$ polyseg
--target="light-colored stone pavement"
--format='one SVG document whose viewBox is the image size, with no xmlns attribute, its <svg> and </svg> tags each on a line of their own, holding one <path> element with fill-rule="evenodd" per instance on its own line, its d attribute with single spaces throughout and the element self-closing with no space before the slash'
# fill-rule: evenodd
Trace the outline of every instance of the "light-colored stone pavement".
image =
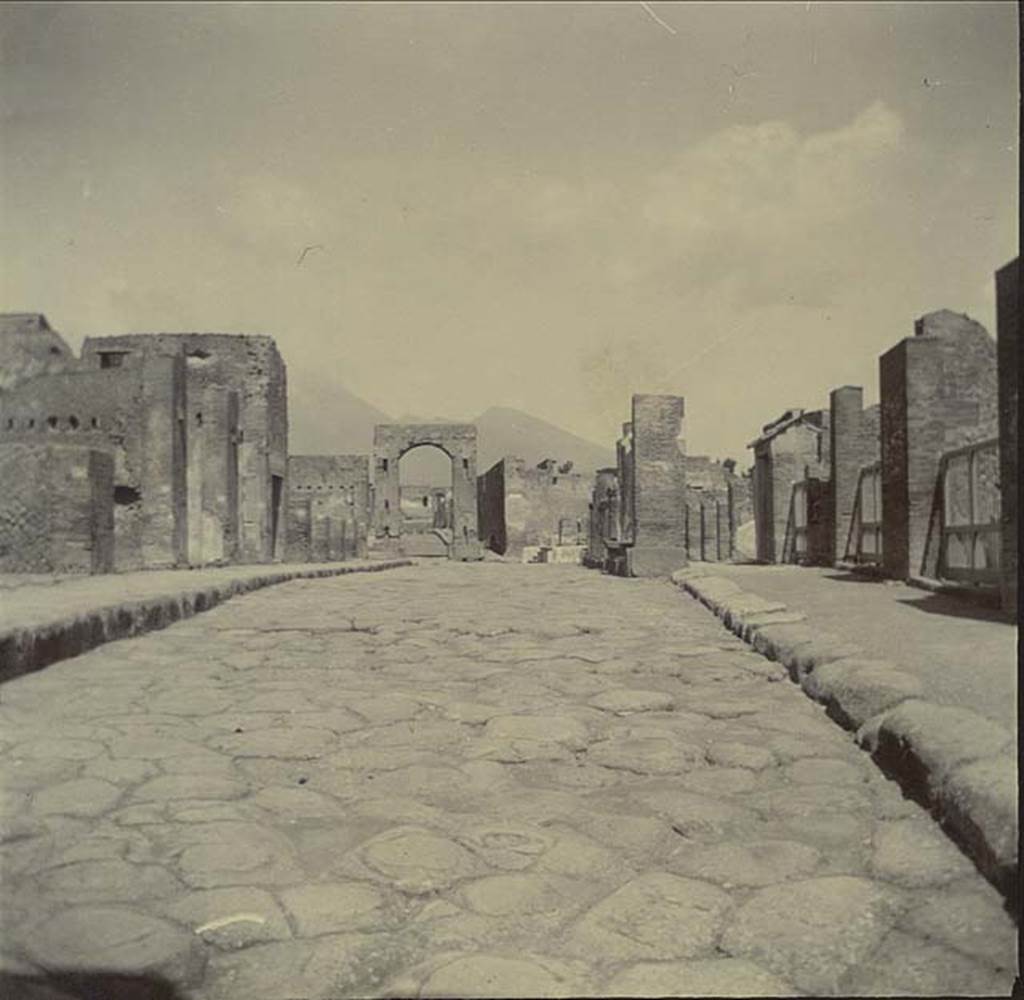
<svg viewBox="0 0 1024 1000">
<path fill-rule="evenodd" d="M 433 563 L 385 573 L 293 582 L 251 594 L 152 635 L 107 645 L 1 687 L 3 935 L 8 970 L 69 967 L 164 975 L 186 996 L 208 1000 L 385 995 L 436 996 L 911 994 L 1008 995 L 1016 965 L 1016 931 L 997 894 L 937 829 L 793 683 L 725 630 L 707 610 L 666 582 L 617 580 L 575 567 Z"/>
</svg>

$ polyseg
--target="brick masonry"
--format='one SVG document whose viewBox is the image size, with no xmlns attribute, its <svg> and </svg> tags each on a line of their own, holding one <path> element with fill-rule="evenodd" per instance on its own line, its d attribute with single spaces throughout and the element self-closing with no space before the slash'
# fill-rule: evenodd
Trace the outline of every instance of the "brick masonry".
<svg viewBox="0 0 1024 1000">
<path fill-rule="evenodd" d="M 924 316 L 915 323 L 915 335 L 900 342 L 880 357 L 882 502 L 883 512 L 883 564 L 887 574 L 904 580 L 914 575 L 933 579 L 938 574 L 938 534 L 933 519 L 938 500 L 940 459 L 945 452 L 995 436 L 998 431 L 996 345 L 983 326 L 965 316 L 944 310 Z"/>
<path fill-rule="evenodd" d="M 370 512 L 369 457 L 365 455 L 301 455 L 289 457 L 288 470 L 289 494 L 286 557 L 289 562 L 324 562 L 366 557 Z"/>
<path fill-rule="evenodd" d="M 830 395 L 830 477 L 832 488 L 834 513 L 833 532 L 829 561 L 834 563 L 843 560 L 847 552 L 861 469 L 879 461 L 880 408 L 877 404 L 865 409 L 863 405 L 863 389 L 858 386 L 843 386 L 832 391 Z"/>
</svg>

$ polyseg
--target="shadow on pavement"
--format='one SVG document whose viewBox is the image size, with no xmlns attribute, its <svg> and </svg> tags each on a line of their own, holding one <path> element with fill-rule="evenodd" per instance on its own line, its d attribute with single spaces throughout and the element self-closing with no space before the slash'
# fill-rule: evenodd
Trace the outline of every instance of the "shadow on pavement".
<svg viewBox="0 0 1024 1000">
<path fill-rule="evenodd" d="M 173 984 L 159 976 L 126 974 L 117 972 L 61 970 L 34 975 L 7 973 L 0 973 L 0 995 L 7 1000 L 187 1000 L 186 995 L 178 991 Z"/>
<path fill-rule="evenodd" d="M 900 604 L 931 614 L 973 619 L 1007 625 L 1013 624 L 1007 615 L 998 608 L 964 599 L 941 594 L 926 594 L 920 598 L 906 599 L 898 599 Z"/>
</svg>

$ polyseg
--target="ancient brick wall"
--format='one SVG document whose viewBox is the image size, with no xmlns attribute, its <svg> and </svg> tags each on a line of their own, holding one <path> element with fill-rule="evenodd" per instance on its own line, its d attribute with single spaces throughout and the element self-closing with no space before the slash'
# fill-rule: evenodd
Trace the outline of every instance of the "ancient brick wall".
<svg viewBox="0 0 1024 1000">
<path fill-rule="evenodd" d="M 707 456 L 687 456 L 686 457 L 685 524 L 686 547 L 689 560 L 724 561 L 731 557 L 731 529 L 729 484 L 730 476 L 723 463 L 713 461 Z"/>
<path fill-rule="evenodd" d="M 77 444 L 111 453 L 114 470 L 113 492 L 115 532 L 114 567 L 119 571 L 173 566 L 185 562 L 186 471 L 184 461 L 184 367 L 181 357 L 155 354 L 147 358 L 135 357 L 114 368 L 101 369 L 80 365 L 25 381 L 0 396 L 0 440 L 46 440 Z"/>
<path fill-rule="evenodd" d="M 686 564 L 685 489 L 686 485 L 685 445 L 683 439 L 684 402 L 682 396 L 637 394 L 632 397 L 632 477 L 633 543 L 628 554 L 629 573 L 635 576 L 666 576 Z"/>
<path fill-rule="evenodd" d="M 79 444 L 58 443 L 52 440 L 22 440 L 0 441 L 0 572 L 65 573 L 103 573 L 113 569 L 113 488 L 114 466 L 112 454 Z"/>
<path fill-rule="evenodd" d="M 967 317 L 944 310 L 920 318 L 915 325 L 915 336 L 902 341 L 880 357 L 882 497 L 883 503 L 883 565 L 888 573 L 901 579 L 914 575 L 935 576 L 938 569 L 938 535 L 935 515 L 939 493 L 939 467 L 942 453 L 998 435 L 996 344 L 981 325 Z"/>
<path fill-rule="evenodd" d="M 833 390 L 830 396 L 830 478 L 832 483 L 833 513 L 833 537 L 829 562 L 840 562 L 846 553 L 857 494 L 860 470 L 878 461 L 880 452 L 880 408 L 877 404 L 867 409 L 863 408 L 863 388 L 853 386 L 845 386 Z"/>
<path fill-rule="evenodd" d="M 758 559 L 765 562 L 778 562 L 783 560 L 788 527 L 790 522 L 793 486 L 809 477 L 827 479 L 830 474 L 829 413 L 825 411 L 787 411 L 783 418 L 765 427 L 763 435 L 753 444 L 755 455 L 753 486 Z"/>
<path fill-rule="evenodd" d="M 996 272 L 997 341 L 1000 475 L 1001 493 L 1001 549 L 1002 603 L 1005 610 L 1016 615 L 1018 582 L 1019 451 L 1018 433 L 1020 372 L 1019 366 L 1021 262 L 1019 257 Z"/>
<path fill-rule="evenodd" d="M 206 540 L 217 535 L 209 520 L 219 518 L 221 546 L 227 557 L 233 548 L 239 561 L 258 563 L 284 558 L 288 455 L 287 372 L 273 339 L 267 336 L 185 333 L 162 333 L 89 338 L 84 342 L 82 364 L 97 368 L 137 354 L 180 354 L 184 357 L 188 421 L 186 433 L 196 430 L 196 414 L 211 397 L 210 390 L 236 393 L 239 402 L 235 448 L 229 448 L 229 427 L 214 437 L 215 427 L 203 436 L 211 447 L 203 449 L 215 466 L 208 474 L 212 492 L 210 502 L 204 501 L 204 517 L 194 516 L 188 526 L 188 546 L 192 552 L 206 552 Z M 219 490 L 217 480 L 228 482 L 237 479 L 237 504 L 230 502 L 228 490 Z M 237 477 L 231 465 L 237 456 Z M 215 402 L 215 411 L 223 412 Z"/>
<path fill-rule="evenodd" d="M 312 456 L 290 456 L 288 465 L 289 494 L 288 498 L 289 518 L 286 540 L 286 557 L 288 561 L 338 561 L 350 558 L 361 558 L 366 555 L 370 516 L 369 457 L 365 455 L 316 455 Z"/>
</svg>

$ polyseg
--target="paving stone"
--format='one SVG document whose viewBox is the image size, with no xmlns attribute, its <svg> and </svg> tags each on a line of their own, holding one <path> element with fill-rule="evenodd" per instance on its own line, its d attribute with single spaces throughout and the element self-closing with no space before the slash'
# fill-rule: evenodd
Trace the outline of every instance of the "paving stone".
<svg viewBox="0 0 1024 1000">
<path fill-rule="evenodd" d="M 556 912 L 565 906 L 565 896 L 551 878 L 540 875 L 522 874 L 502 874 L 475 880 L 462 887 L 462 897 L 468 907 L 478 913 L 494 916 L 521 915 Z"/>
<path fill-rule="evenodd" d="M 1009 996 L 1013 988 L 1015 975 L 1009 970 L 996 970 L 948 948 L 929 943 L 900 932 L 891 932 L 869 959 L 847 973 L 840 986 L 844 996 L 876 996 L 889 995 L 946 997 L 957 996 Z"/>
<path fill-rule="evenodd" d="M 726 888 L 739 887 L 760 887 L 811 873 L 818 865 L 822 855 L 811 846 L 793 841 L 764 840 L 698 845 L 685 844 L 678 846 L 665 862 L 665 867 L 675 873 L 713 882 Z"/>
<path fill-rule="evenodd" d="M 314 883 L 280 891 L 281 901 L 291 915 L 299 936 L 313 936 L 344 931 L 374 930 L 390 922 L 385 910 L 385 900 L 381 891 L 373 886 L 356 883 Z"/>
<path fill-rule="evenodd" d="M 793 986 L 754 963 L 740 959 L 719 958 L 684 961 L 636 963 L 616 974 L 602 991 L 602 995 L 618 997 L 788 997 L 797 995 Z"/>
<path fill-rule="evenodd" d="M 761 888 L 740 908 L 722 940 L 722 948 L 731 955 L 750 959 L 813 995 L 836 993 L 846 971 L 868 959 L 890 930 L 902 908 L 901 896 L 867 879 L 845 876 L 832 876 Z"/>
<path fill-rule="evenodd" d="M 111 809 L 121 796 L 121 790 L 111 783 L 95 778 L 81 778 L 44 788 L 33 796 L 31 808 L 36 814 L 47 815 L 56 813 L 81 816 L 98 816 Z"/>
<path fill-rule="evenodd" d="M 131 793 L 131 799 L 138 802 L 175 800 L 179 799 L 200 800 L 205 799 L 221 801 L 239 798 L 248 791 L 248 785 L 239 781 L 216 777 L 180 774 L 155 777 L 141 785 Z"/>
<path fill-rule="evenodd" d="M 165 915 L 187 926 L 203 941 L 222 949 L 231 950 L 244 948 L 259 942 L 289 938 L 291 931 L 277 901 L 267 891 L 249 887 L 194 891 L 176 899 L 163 909 Z"/>
<path fill-rule="evenodd" d="M 650 691 L 626 688 L 617 688 L 603 692 L 590 700 L 589 704 L 604 711 L 620 714 L 626 714 L 644 712 L 659 712 L 670 711 L 674 708 L 675 702 L 672 696 L 660 691 Z"/>
<path fill-rule="evenodd" d="M 1005 971 L 1017 969 L 1017 936 L 1011 923 L 1007 922 L 1002 900 L 993 888 L 980 887 L 968 890 L 959 890 L 948 887 L 934 890 L 917 899 L 908 911 L 907 928 L 920 937 L 956 950 L 998 970 Z"/>
<path fill-rule="evenodd" d="M 288 822 L 296 822 L 310 818 L 336 818 L 345 815 L 345 810 L 337 800 L 312 789 L 297 786 L 289 787 L 280 785 L 262 789 L 249 800 L 251 804 L 279 817 Z"/>
<path fill-rule="evenodd" d="M 757 822 L 757 815 L 745 807 L 708 796 L 672 788 L 658 788 L 636 792 L 635 797 L 646 805 L 664 815 L 676 831 L 684 836 L 698 840 L 711 838 L 718 839 L 726 833 L 749 829 Z"/>
<path fill-rule="evenodd" d="M 51 869 L 39 875 L 37 880 L 40 890 L 63 902 L 124 901 L 136 901 L 170 896 L 182 891 L 182 885 L 169 871 L 157 865 L 137 865 L 118 859 L 83 861 Z"/>
<path fill-rule="evenodd" d="M 458 880 L 477 873 L 479 864 L 471 853 L 454 841 L 429 830 L 412 827 L 394 829 L 372 839 L 359 850 L 360 859 L 375 873 L 387 879 L 402 891 L 412 893 L 429 893 L 449 886 Z"/>
<path fill-rule="evenodd" d="M 105 753 L 104 744 L 90 740 L 58 738 L 19 743 L 8 750 L 12 758 L 36 759 L 90 760 Z"/>
<path fill-rule="evenodd" d="M 175 925 L 137 910 L 113 907 L 77 907 L 64 910 L 51 919 L 34 927 L 26 943 L 30 957 L 40 965 L 49 968 L 71 968 L 84 971 L 114 969 L 123 974 L 157 974 L 187 987 L 199 981 L 205 962 L 205 954 L 200 944 L 192 935 Z"/>
<path fill-rule="evenodd" d="M 424 997 L 511 997 L 534 996 L 564 997 L 580 995 L 579 980 L 550 971 L 559 964 L 548 959 L 544 964 L 519 957 L 515 958 L 498 955 L 480 954 L 459 958 L 435 971 L 423 985 L 420 995 Z"/>
<path fill-rule="evenodd" d="M 579 920 L 570 937 L 569 947 L 579 954 L 600 955 L 605 961 L 635 961 L 643 959 L 688 958 L 711 952 L 732 904 L 728 895 L 709 883 L 680 877 L 666 872 L 650 872 L 629 882 L 592 908 Z"/>
<path fill-rule="evenodd" d="M 135 759 L 131 760 L 112 760 L 105 758 L 98 758 L 88 762 L 83 768 L 82 775 L 86 777 L 101 779 L 120 786 L 137 784 L 158 773 L 156 765 L 148 761 Z"/>
<path fill-rule="evenodd" d="M 488 824 L 472 824 L 455 832 L 456 838 L 490 868 L 515 871 L 529 867 L 556 843 L 557 837 L 549 831 L 538 826 L 523 824 Z"/>
<path fill-rule="evenodd" d="M 706 759 L 711 763 L 723 767 L 740 767 L 758 771 L 774 766 L 777 762 L 775 755 L 769 749 L 737 742 L 724 741 L 712 743 L 705 752 Z"/>
<path fill-rule="evenodd" d="M 923 818 L 899 821 L 880 824 L 875 833 L 872 869 L 876 876 L 912 886 L 936 884 L 951 881 L 973 871 L 973 865 L 932 823 Z"/>
<path fill-rule="evenodd" d="M 219 737 L 211 741 L 211 746 L 235 757 L 264 757 L 306 759 L 316 759 L 333 750 L 337 740 L 337 735 L 328 730 L 289 726 L 280 729 L 276 728 Z"/>
<path fill-rule="evenodd" d="M 656 736 L 621 736 L 617 735 L 589 747 L 587 760 L 606 768 L 630 772 L 643 775 L 680 774 L 703 762 L 703 748 L 696 744 L 685 742 L 681 739 Z"/>
<path fill-rule="evenodd" d="M 753 790 L 758 784 L 758 778 L 749 770 L 739 768 L 705 767 L 696 769 L 681 775 L 679 779 L 680 785 L 687 790 L 709 795 L 730 796 L 742 795 Z"/>
<path fill-rule="evenodd" d="M 571 750 L 580 750 L 587 746 L 588 734 L 585 725 L 573 717 L 566 715 L 504 715 L 490 720 L 485 727 L 485 735 L 490 739 L 500 741 L 508 741 L 514 744 L 525 743 L 557 743 Z"/>
<path fill-rule="evenodd" d="M 860 767 L 838 759 L 813 759 L 807 758 L 795 762 L 786 767 L 783 773 L 785 778 L 797 784 L 858 785 L 864 785 L 866 775 L 864 767 Z"/>
<path fill-rule="evenodd" d="M 272 885 L 297 881 L 303 874 L 295 859 L 293 847 L 285 838 L 271 828 L 254 823 L 209 821 L 192 824 L 175 831 L 172 851 L 177 854 L 176 866 L 183 880 L 193 888 L 209 888 L 257 883 Z"/>
</svg>

